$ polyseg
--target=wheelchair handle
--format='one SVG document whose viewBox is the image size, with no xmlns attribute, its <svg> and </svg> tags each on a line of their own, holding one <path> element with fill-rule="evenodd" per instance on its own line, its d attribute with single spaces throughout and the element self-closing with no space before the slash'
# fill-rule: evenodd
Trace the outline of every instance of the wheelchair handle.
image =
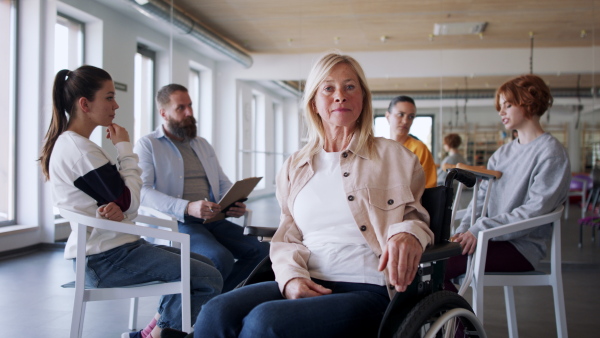
<svg viewBox="0 0 600 338">
<path fill-rule="evenodd" d="M 453 187 L 453 180 L 456 180 L 463 184 L 469 188 L 474 186 L 476 182 L 476 175 L 469 171 L 457 168 L 452 168 L 448 170 L 445 182 L 446 187 Z"/>
</svg>

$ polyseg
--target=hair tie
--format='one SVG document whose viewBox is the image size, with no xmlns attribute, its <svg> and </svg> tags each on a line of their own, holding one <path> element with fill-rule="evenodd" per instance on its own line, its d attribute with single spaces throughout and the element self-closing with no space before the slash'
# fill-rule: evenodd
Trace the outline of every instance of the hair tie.
<svg viewBox="0 0 600 338">
<path fill-rule="evenodd" d="M 65 81 L 67 81 L 69 79 L 73 72 L 69 70 L 68 71 L 65 77 Z"/>
</svg>

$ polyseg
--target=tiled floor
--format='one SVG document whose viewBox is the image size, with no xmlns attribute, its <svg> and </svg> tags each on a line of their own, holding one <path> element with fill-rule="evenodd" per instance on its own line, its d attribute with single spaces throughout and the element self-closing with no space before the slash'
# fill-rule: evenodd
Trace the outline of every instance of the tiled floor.
<svg viewBox="0 0 600 338">
<path fill-rule="evenodd" d="M 61 284 L 72 280 L 74 276 L 71 263 L 63 259 L 61 250 L 43 250 L 0 259 L 0 336 L 13 338 L 30 337 L 62 338 L 68 337 L 73 297 L 73 290 L 60 288 Z M 584 229 L 584 246 L 580 250 L 577 245 L 579 232 L 576 220 L 581 210 L 576 204 L 571 204 L 571 219 L 563 223 L 563 275 L 569 336 L 574 337 L 599 337 L 600 321 L 598 317 L 600 310 L 600 247 L 590 242 L 590 229 Z M 515 289 L 520 335 L 524 337 L 556 337 L 551 287 L 520 287 Z M 127 328 L 129 301 L 124 300 L 88 303 L 83 337 L 90 338 L 118 338 Z M 485 303 L 486 319 L 485 326 L 489 337 L 507 337 L 502 288 L 491 287 L 486 289 Z M 253 225 L 272 226 L 278 224 L 279 208 L 274 198 L 266 198 L 247 203 L 254 210 Z M 140 299 L 140 325 L 145 324 L 154 315 L 158 297 Z"/>
</svg>

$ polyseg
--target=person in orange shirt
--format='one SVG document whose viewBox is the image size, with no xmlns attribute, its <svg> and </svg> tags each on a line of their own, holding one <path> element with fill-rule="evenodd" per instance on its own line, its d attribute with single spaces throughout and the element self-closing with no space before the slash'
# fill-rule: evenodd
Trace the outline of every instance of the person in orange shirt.
<svg viewBox="0 0 600 338">
<path fill-rule="evenodd" d="M 437 183 L 437 172 L 432 154 L 424 143 L 408 133 L 416 116 L 416 106 L 414 101 L 411 97 L 405 96 L 399 96 L 392 99 L 386 112 L 386 118 L 390 125 L 390 138 L 395 140 L 401 143 L 418 157 L 419 161 L 425 172 L 426 180 L 426 188 L 436 187 Z"/>
</svg>

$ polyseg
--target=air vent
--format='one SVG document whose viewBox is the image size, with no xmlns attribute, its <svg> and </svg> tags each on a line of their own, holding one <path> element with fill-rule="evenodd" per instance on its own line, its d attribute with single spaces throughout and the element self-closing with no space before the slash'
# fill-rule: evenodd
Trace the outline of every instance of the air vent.
<svg viewBox="0 0 600 338">
<path fill-rule="evenodd" d="M 478 34 L 483 33 L 487 25 L 487 22 L 473 22 L 469 23 L 454 23 L 434 24 L 434 30 L 433 34 L 436 36 L 449 35 L 465 35 Z"/>
</svg>

